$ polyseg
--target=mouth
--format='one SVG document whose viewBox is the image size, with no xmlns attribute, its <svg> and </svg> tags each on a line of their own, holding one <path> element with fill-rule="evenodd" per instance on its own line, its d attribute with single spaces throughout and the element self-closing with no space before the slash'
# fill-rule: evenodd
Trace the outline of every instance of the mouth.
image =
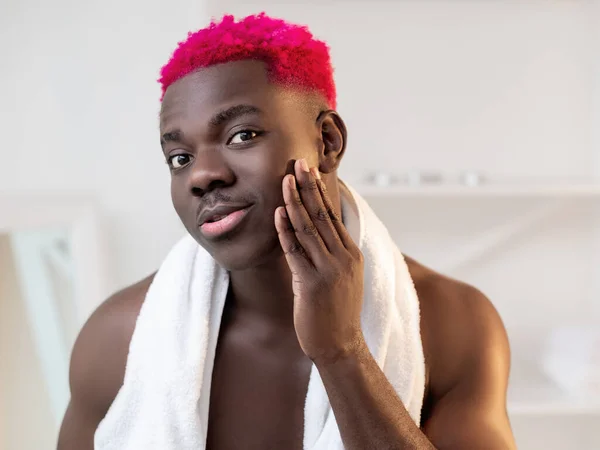
<svg viewBox="0 0 600 450">
<path fill-rule="evenodd" d="M 207 238 L 213 239 L 229 233 L 238 227 L 246 216 L 252 205 L 247 205 L 243 206 L 220 206 L 211 210 L 202 212 L 199 220 L 201 233 Z"/>
</svg>

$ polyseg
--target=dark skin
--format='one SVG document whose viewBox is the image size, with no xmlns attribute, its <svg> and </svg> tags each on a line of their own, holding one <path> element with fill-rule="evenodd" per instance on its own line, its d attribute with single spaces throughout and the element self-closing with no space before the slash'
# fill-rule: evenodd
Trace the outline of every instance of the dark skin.
<svg viewBox="0 0 600 450">
<path fill-rule="evenodd" d="M 513 449 L 514 443 L 506 411 L 506 391 L 509 368 L 509 347 L 503 324 L 489 300 L 475 288 L 443 276 L 407 258 L 421 306 L 421 332 L 426 361 L 426 389 L 421 424 L 415 424 L 365 346 L 359 319 L 362 297 L 362 257 L 340 221 L 340 190 L 346 189 L 335 174 L 346 147 L 346 128 L 338 114 L 328 109 L 319 97 L 269 84 L 263 63 L 245 60 L 203 69 L 182 79 L 168 88 L 161 113 L 161 144 L 172 173 L 172 197 L 175 208 L 188 232 L 230 272 L 231 281 L 218 343 L 212 384 L 207 449 L 302 449 L 304 402 L 312 363 L 320 370 L 346 449 Z M 119 292 L 101 305 L 84 326 L 73 351 L 70 376 L 72 397 L 60 434 L 58 450 L 93 449 L 93 435 L 122 385 L 129 343 L 142 304 L 153 276 Z M 198 229 L 197 212 L 220 201 L 253 205 L 241 226 L 219 239 L 208 238 Z M 302 170 L 302 159 L 311 171 Z"/>
</svg>

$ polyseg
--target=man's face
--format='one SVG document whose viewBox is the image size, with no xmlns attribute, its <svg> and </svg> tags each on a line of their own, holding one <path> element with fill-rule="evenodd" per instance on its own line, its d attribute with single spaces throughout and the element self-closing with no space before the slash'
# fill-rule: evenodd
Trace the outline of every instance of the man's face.
<svg viewBox="0 0 600 450">
<path fill-rule="evenodd" d="M 274 224 L 274 210 L 283 204 L 281 180 L 291 169 L 294 159 L 306 158 L 312 167 L 318 164 L 318 146 L 320 131 L 317 122 L 318 111 L 306 104 L 301 95 L 269 83 L 263 63 L 256 61 L 239 61 L 202 69 L 183 78 L 169 87 L 163 100 L 160 121 L 161 145 L 171 171 L 171 190 L 174 207 L 187 230 L 221 265 L 230 270 L 239 270 L 265 263 L 268 259 L 281 253 Z"/>
</svg>

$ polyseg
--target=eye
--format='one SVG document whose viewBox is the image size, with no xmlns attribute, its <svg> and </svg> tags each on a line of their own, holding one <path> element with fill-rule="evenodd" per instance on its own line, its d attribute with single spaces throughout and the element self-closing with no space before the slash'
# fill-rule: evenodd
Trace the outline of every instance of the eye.
<svg viewBox="0 0 600 450">
<path fill-rule="evenodd" d="M 228 144 L 238 144 L 254 139 L 258 134 L 257 132 L 249 130 L 242 130 L 244 131 L 240 131 L 235 134 L 229 139 Z"/>
<path fill-rule="evenodd" d="M 168 163 L 171 168 L 176 169 L 180 168 L 186 165 L 190 162 L 190 157 L 189 155 L 181 154 L 177 154 L 179 155 L 174 155 L 168 158 Z"/>
</svg>

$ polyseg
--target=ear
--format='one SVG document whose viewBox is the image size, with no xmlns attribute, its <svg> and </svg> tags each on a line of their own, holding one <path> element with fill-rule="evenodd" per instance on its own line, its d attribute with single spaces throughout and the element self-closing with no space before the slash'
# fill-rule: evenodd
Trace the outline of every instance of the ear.
<svg viewBox="0 0 600 450">
<path fill-rule="evenodd" d="M 337 170 L 346 149 L 347 137 L 347 130 L 345 124 L 338 113 L 333 110 L 321 111 L 317 119 L 317 126 L 320 131 L 320 137 L 321 151 L 319 153 L 319 171 L 322 173 L 331 173 Z"/>
</svg>

